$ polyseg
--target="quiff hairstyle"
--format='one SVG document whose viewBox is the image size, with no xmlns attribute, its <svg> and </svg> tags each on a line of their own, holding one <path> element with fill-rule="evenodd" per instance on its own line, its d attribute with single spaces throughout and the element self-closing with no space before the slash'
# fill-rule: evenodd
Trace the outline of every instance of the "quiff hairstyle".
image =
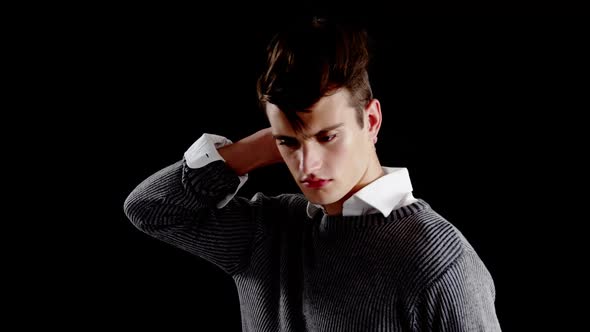
<svg viewBox="0 0 590 332">
<path fill-rule="evenodd" d="M 268 45 L 266 65 L 257 82 L 258 99 L 263 110 L 267 103 L 275 104 L 285 115 L 295 131 L 301 131 L 305 125 L 296 112 L 305 112 L 323 97 L 334 93 L 343 88 L 350 92 L 350 105 L 355 108 L 357 121 L 362 129 L 364 125 L 364 109 L 373 97 L 368 75 L 369 54 L 367 34 L 365 30 L 333 23 L 325 19 L 316 17 L 311 20 L 277 33 Z"/>
</svg>

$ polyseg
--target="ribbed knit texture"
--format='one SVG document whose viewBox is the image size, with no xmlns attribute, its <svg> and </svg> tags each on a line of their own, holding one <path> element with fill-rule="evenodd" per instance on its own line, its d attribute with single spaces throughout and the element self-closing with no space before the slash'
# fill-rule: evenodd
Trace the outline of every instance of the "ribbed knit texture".
<svg viewBox="0 0 590 332">
<path fill-rule="evenodd" d="M 198 169 L 190 169 L 181 161 L 156 173 L 144 181 L 129 195 L 124 206 L 125 213 L 137 228 L 153 236 L 190 252 L 214 264 L 233 277 L 236 284 L 240 301 L 243 331 L 500 331 L 494 307 L 495 290 L 491 276 L 473 249 L 459 231 L 434 211 L 422 200 L 395 210 L 386 219 L 380 214 L 357 216 L 328 216 L 322 219 L 321 212 L 312 220 L 306 214 L 307 201 L 304 196 L 291 194 L 269 197 L 259 193 L 250 199 L 237 196 L 222 209 L 215 208 L 216 203 L 235 190 L 238 184 L 237 176 L 221 160 Z"/>
</svg>

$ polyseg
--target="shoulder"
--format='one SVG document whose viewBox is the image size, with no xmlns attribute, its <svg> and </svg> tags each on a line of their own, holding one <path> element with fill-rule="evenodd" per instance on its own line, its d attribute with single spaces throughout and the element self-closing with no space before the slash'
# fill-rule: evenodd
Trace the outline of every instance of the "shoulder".
<svg viewBox="0 0 590 332">
<path fill-rule="evenodd" d="M 277 196 L 274 196 L 280 201 L 281 205 L 287 208 L 294 208 L 292 209 L 300 208 L 304 208 L 307 206 L 307 202 L 308 202 L 304 195 L 300 194 L 297 194 L 287 193 L 285 194 L 281 194 Z"/>
<path fill-rule="evenodd" d="M 307 209 L 308 201 L 303 194 L 282 194 L 277 197 L 279 204 L 280 209 L 286 212 L 290 215 L 300 220 L 308 218 L 307 213 Z"/>
<path fill-rule="evenodd" d="M 420 280 L 420 283 L 429 283 L 438 278 L 457 261 L 460 257 L 473 250 L 471 246 L 461 232 L 451 223 L 432 209 L 426 202 L 420 201 L 425 207 L 409 214 L 400 220 L 398 230 L 401 255 L 406 267 L 405 272 L 415 280 Z"/>
<path fill-rule="evenodd" d="M 267 214 L 284 217 L 287 216 L 305 218 L 307 217 L 306 210 L 308 201 L 303 195 L 288 193 L 272 196 L 260 192 L 256 192 L 249 201 L 250 205 L 256 206 L 263 210 Z"/>
<path fill-rule="evenodd" d="M 308 202 L 304 196 L 300 194 L 296 194 L 288 193 L 276 195 L 274 196 L 268 195 L 262 192 L 256 192 L 249 201 L 259 203 L 265 204 L 279 208 L 290 209 L 299 209 L 306 208 Z"/>
<path fill-rule="evenodd" d="M 302 221 L 307 217 L 306 209 L 307 205 L 307 201 L 304 196 L 290 193 L 275 195 L 269 195 L 262 192 L 256 192 L 250 199 L 237 197 L 228 203 L 228 207 L 242 204 L 250 207 L 249 213 L 253 213 L 253 219 L 256 220 L 260 231 L 266 233 L 281 230 L 288 231 L 303 225 Z"/>
</svg>

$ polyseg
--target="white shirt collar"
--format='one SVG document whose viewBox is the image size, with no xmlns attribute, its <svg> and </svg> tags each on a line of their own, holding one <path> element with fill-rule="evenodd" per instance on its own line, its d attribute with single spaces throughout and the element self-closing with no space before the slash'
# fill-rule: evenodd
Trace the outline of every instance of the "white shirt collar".
<svg viewBox="0 0 590 332">
<path fill-rule="evenodd" d="M 342 215 L 347 216 L 362 215 L 381 212 L 385 218 L 395 209 L 413 202 L 415 199 L 412 195 L 413 190 L 407 168 L 402 168 L 382 167 L 385 174 L 374 181 L 357 192 L 343 203 L 343 208 Z M 307 207 L 307 214 L 311 218 L 320 211 L 325 212 L 324 208 L 320 205 L 308 202 Z"/>
</svg>

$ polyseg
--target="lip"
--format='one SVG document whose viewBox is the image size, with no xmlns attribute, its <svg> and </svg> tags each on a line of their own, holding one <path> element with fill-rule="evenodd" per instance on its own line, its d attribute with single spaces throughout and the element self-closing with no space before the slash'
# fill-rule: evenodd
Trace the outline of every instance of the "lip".
<svg viewBox="0 0 590 332">
<path fill-rule="evenodd" d="M 316 188 L 321 188 L 328 184 L 332 180 L 319 180 L 315 181 L 304 181 L 303 183 L 306 187 L 311 188 L 318 189 Z"/>
</svg>

